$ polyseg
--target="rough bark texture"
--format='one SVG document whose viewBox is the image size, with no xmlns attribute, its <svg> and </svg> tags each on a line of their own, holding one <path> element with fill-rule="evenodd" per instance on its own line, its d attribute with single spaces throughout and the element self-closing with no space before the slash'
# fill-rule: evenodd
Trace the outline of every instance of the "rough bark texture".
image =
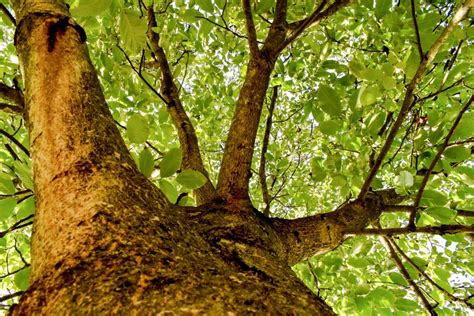
<svg viewBox="0 0 474 316">
<path fill-rule="evenodd" d="M 247 187 L 253 147 L 262 105 L 274 61 L 257 57 L 251 59 L 228 140 L 219 183 L 220 193 L 224 198 L 191 209 L 170 205 L 159 190 L 138 171 L 113 122 L 88 55 L 81 28 L 69 19 L 67 8 L 62 1 L 20 0 L 13 3 L 18 23 L 16 42 L 25 81 L 25 104 L 29 131 L 37 207 L 34 222 L 30 288 L 11 311 L 12 315 L 52 314 L 57 315 L 106 314 L 115 313 L 136 315 L 165 313 L 174 314 L 297 314 L 324 315 L 333 314 L 331 308 L 306 288 L 292 272 L 290 265 L 313 254 L 331 250 L 344 241 L 344 232 L 361 229 L 380 214 L 383 202 L 394 205 L 396 198 L 385 199 L 383 194 L 375 194 L 373 200 L 352 202 L 329 214 L 293 221 L 266 218 L 253 209 L 249 201 Z"/>
<path fill-rule="evenodd" d="M 266 92 L 274 65 L 274 60 L 269 61 L 258 57 L 253 57 L 248 64 L 247 69 L 246 78 L 242 87 L 236 107 L 236 111 L 232 120 L 219 176 L 217 188 L 218 194 L 222 197 L 229 203 L 245 203 L 249 201 L 248 188 L 249 179 L 251 175 L 250 169 L 254 148 L 255 141 L 264 100 Z"/>
</svg>

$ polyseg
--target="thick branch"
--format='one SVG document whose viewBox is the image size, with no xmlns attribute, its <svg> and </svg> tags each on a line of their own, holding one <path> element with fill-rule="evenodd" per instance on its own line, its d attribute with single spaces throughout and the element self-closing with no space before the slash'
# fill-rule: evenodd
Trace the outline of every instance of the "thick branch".
<svg viewBox="0 0 474 316">
<path fill-rule="evenodd" d="M 268 118 L 267 118 L 262 147 L 260 161 L 259 172 L 259 176 L 262 192 L 263 199 L 265 204 L 264 215 L 268 216 L 270 212 L 270 205 L 271 201 L 270 196 L 268 190 L 266 179 L 266 153 L 268 148 L 271 128 L 272 128 L 272 124 L 273 114 L 278 94 L 278 86 L 273 87 L 273 92 L 269 108 Z"/>
<path fill-rule="evenodd" d="M 246 21 L 246 27 L 248 36 L 249 50 L 250 48 L 251 55 L 256 56 L 259 54 L 259 50 L 258 45 L 256 31 L 255 27 L 251 10 L 250 1 L 248 0 L 242 0 L 242 4 L 245 17 Z"/>
<path fill-rule="evenodd" d="M 384 204 L 398 203 L 404 198 L 396 194 L 394 190 L 382 190 L 384 191 L 372 192 L 365 201 L 355 201 L 345 204 L 334 211 L 309 217 L 292 220 L 279 219 L 275 218 L 271 220 L 275 230 L 285 245 L 288 256 L 287 260 L 290 265 L 294 264 L 313 255 L 320 254 L 330 251 L 342 243 L 345 239 L 345 235 L 350 231 L 361 231 L 371 222 L 378 219 L 383 209 Z"/>
<path fill-rule="evenodd" d="M 435 157 L 432 161 L 426 173 L 423 178 L 422 182 L 416 196 L 414 203 L 414 207 L 410 214 L 409 222 L 408 226 L 415 227 L 415 219 L 417 211 L 419 205 L 425 188 L 429 180 L 429 178 L 434 168 L 438 162 L 445 149 L 448 147 L 449 141 L 454 132 L 458 125 L 463 115 L 467 110 L 474 100 L 474 95 L 472 95 L 468 101 L 461 110 L 456 118 L 443 143 L 440 147 Z"/>
<path fill-rule="evenodd" d="M 395 263 L 398 269 L 401 273 L 406 281 L 408 282 L 418 297 L 422 302 L 423 305 L 430 315 L 437 315 L 433 308 L 419 287 L 410 276 L 407 270 L 400 259 L 396 253 L 394 248 L 392 244 L 394 244 L 393 239 L 390 237 L 385 236 L 380 238 L 382 242 L 388 251 L 392 259 Z"/>
<path fill-rule="evenodd" d="M 420 64 L 414 76 L 406 88 L 406 92 L 400 112 L 396 120 L 391 129 L 389 134 L 364 183 L 359 194 L 359 198 L 363 199 L 369 191 L 372 182 L 390 148 L 397 133 L 414 100 L 414 91 L 417 85 L 422 79 L 428 66 L 430 65 L 441 47 L 447 40 L 449 36 L 460 22 L 467 14 L 470 7 L 474 4 L 474 0 L 467 0 L 459 9 L 441 34 L 433 44 Z"/>
<path fill-rule="evenodd" d="M 161 85 L 160 87 L 161 93 L 166 102 L 168 113 L 169 113 L 177 131 L 183 156 L 181 169 L 192 169 L 198 171 L 204 175 L 208 180 L 204 186 L 194 191 L 199 205 L 212 200 L 215 196 L 215 190 L 209 179 L 208 173 L 204 166 L 200 152 L 198 141 L 193 125 L 186 113 L 179 97 L 179 92 L 174 80 L 173 75 L 171 70 L 163 48 L 159 44 L 159 34 L 153 31 L 153 28 L 157 26 L 153 6 L 148 7 L 148 30 L 147 34 L 150 42 L 153 53 L 159 65 L 161 72 Z"/>
<path fill-rule="evenodd" d="M 240 201 L 246 204 L 250 203 L 248 192 L 248 185 L 251 174 L 251 164 L 254 150 L 254 146 L 261 114 L 265 96 L 269 83 L 271 73 L 275 64 L 276 58 L 269 59 L 257 58 L 252 57 L 247 67 L 247 71 L 243 85 L 241 89 L 227 139 L 218 180 L 217 190 L 219 195 L 230 203 Z"/>
</svg>

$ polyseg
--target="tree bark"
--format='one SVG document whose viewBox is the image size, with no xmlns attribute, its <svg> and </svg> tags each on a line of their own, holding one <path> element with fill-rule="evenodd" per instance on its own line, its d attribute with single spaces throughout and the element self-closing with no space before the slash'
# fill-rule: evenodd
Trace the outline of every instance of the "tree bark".
<svg viewBox="0 0 474 316">
<path fill-rule="evenodd" d="M 25 82 L 25 103 L 30 142 L 37 208 L 34 221 L 30 286 L 17 305 L 11 311 L 11 315 L 51 314 L 55 315 L 116 313 L 125 314 L 154 314 L 161 312 L 184 314 L 207 313 L 211 314 L 236 313 L 290 313 L 333 314 L 332 310 L 300 282 L 287 263 L 287 247 L 268 219 L 249 207 L 237 211 L 227 204 L 206 204 L 196 208 L 187 208 L 170 205 L 160 191 L 138 171 L 112 120 L 85 45 L 83 31 L 69 16 L 67 8 L 62 1 L 22 0 L 13 2 L 17 20 L 16 44 Z"/>
</svg>

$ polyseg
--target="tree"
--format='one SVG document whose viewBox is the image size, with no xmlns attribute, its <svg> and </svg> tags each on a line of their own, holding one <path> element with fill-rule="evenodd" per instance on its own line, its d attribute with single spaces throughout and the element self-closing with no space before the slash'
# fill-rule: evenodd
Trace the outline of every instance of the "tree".
<svg viewBox="0 0 474 316">
<path fill-rule="evenodd" d="M 3 147 L 2 151 L 0 251 L 4 254 L 2 275 L 2 302 L 13 305 L 10 314 L 176 313 L 181 314 L 269 313 L 328 314 L 339 312 L 386 314 L 423 311 L 432 315 L 464 312 L 473 307 L 472 290 L 472 193 L 473 173 L 471 156 L 473 113 L 468 109 L 473 102 L 472 45 L 469 11 L 474 2 L 385 0 L 367 1 L 206 0 L 186 1 L 70 1 L 71 8 L 62 1 L 16 0 L 1 6 L 3 26 L 1 102 Z"/>
</svg>

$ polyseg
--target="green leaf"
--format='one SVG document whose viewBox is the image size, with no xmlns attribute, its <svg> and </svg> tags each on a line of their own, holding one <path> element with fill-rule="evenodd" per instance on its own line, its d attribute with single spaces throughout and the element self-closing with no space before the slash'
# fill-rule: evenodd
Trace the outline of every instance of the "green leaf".
<svg viewBox="0 0 474 316">
<path fill-rule="evenodd" d="M 428 206 L 443 206 L 447 203 L 448 199 L 447 198 L 444 194 L 434 190 L 428 189 L 424 191 L 421 200 L 421 204 Z"/>
<path fill-rule="evenodd" d="M 413 186 L 414 182 L 414 180 L 413 176 L 410 172 L 406 171 L 400 171 L 398 179 L 400 187 L 409 187 Z"/>
<path fill-rule="evenodd" d="M 321 85 L 318 90 L 318 101 L 319 99 L 321 109 L 328 114 L 332 116 L 340 116 L 342 112 L 342 108 L 339 97 L 335 90 L 330 87 L 326 85 Z"/>
<path fill-rule="evenodd" d="M 355 76 L 359 79 L 365 79 L 364 74 L 365 70 L 366 70 L 365 66 L 359 62 L 355 60 L 352 60 L 348 63 L 349 69 L 354 76 Z"/>
<path fill-rule="evenodd" d="M 21 270 L 14 275 L 14 282 L 17 287 L 21 290 L 25 290 L 28 288 L 29 282 L 30 268 L 28 267 L 22 270 Z"/>
<path fill-rule="evenodd" d="M 34 186 L 32 178 L 31 170 L 30 166 L 21 162 L 17 160 L 13 163 L 14 169 L 15 172 L 22 182 L 25 187 L 33 191 L 34 190 Z"/>
<path fill-rule="evenodd" d="M 257 10 L 256 8 L 257 13 L 264 13 L 269 11 L 272 7 L 274 3 L 274 0 L 259 0 L 257 6 Z"/>
<path fill-rule="evenodd" d="M 178 174 L 178 175 L 176 179 L 178 183 L 189 189 L 196 189 L 201 187 L 205 184 L 207 180 L 206 177 L 199 172 L 194 170 L 188 169 L 187 169 Z"/>
<path fill-rule="evenodd" d="M 336 135 L 341 129 L 342 125 L 340 121 L 336 120 L 329 120 L 327 121 L 321 122 L 319 126 L 322 133 L 326 134 L 327 135 Z"/>
<path fill-rule="evenodd" d="M 408 285 L 407 281 L 405 279 L 400 273 L 396 272 L 392 272 L 388 274 L 390 279 L 391 280 L 395 283 L 399 285 L 406 286 Z"/>
<path fill-rule="evenodd" d="M 179 194 L 175 187 L 169 181 L 165 179 L 160 179 L 159 181 L 159 185 L 160 189 L 165 195 L 172 204 L 175 204 L 177 200 Z"/>
<path fill-rule="evenodd" d="M 133 114 L 129 119 L 126 126 L 127 130 L 127 135 L 131 143 L 145 143 L 149 135 L 150 129 L 147 119 L 143 116 L 139 114 Z"/>
<path fill-rule="evenodd" d="M 172 175 L 180 168 L 182 160 L 182 154 L 180 149 L 178 148 L 173 148 L 165 154 L 162 160 L 159 165 L 161 178 L 165 178 L 168 177 Z"/>
<path fill-rule="evenodd" d="M 474 136 L 474 128 L 472 128 L 474 125 L 474 112 L 471 112 L 464 114 L 456 128 L 450 141 L 463 140 Z"/>
<path fill-rule="evenodd" d="M 71 14 L 75 17 L 80 17 L 97 16 L 102 14 L 106 10 L 110 8 L 113 0 L 99 0 L 101 1 L 93 0 L 80 0 L 77 6 L 71 9 Z"/>
<path fill-rule="evenodd" d="M 34 196 L 32 196 L 23 201 L 18 205 L 18 209 L 17 214 L 16 213 L 17 218 L 24 218 L 33 214 L 34 214 L 35 210 L 35 200 Z"/>
<path fill-rule="evenodd" d="M 140 170 L 147 178 L 150 177 L 154 169 L 154 160 L 153 156 L 148 148 L 145 148 L 139 155 L 139 168 Z"/>
<path fill-rule="evenodd" d="M 418 309 L 418 303 L 414 301 L 403 298 L 398 298 L 395 302 L 395 304 L 398 310 L 403 311 L 408 311 L 406 312 L 413 311 L 414 311 Z"/>
<path fill-rule="evenodd" d="M 378 20 L 388 13 L 392 5 L 392 0 L 376 0 L 375 11 L 375 16 L 376 16 Z"/>
<path fill-rule="evenodd" d="M 15 187 L 12 180 L 11 180 L 9 176 L 5 175 L 1 174 L 3 175 L 0 175 L 0 193 L 9 195 L 10 194 L 14 194 L 16 191 Z"/>
<path fill-rule="evenodd" d="M 311 176 L 312 180 L 316 182 L 320 182 L 322 181 L 326 178 L 327 174 L 324 168 L 320 166 L 320 164 L 316 161 L 313 159 L 311 162 Z"/>
<path fill-rule="evenodd" d="M 385 122 L 386 116 L 385 112 L 380 112 L 373 116 L 372 116 L 371 120 L 368 123 L 367 131 L 369 135 L 376 136 Z"/>
<path fill-rule="evenodd" d="M 124 9 L 120 16 L 120 20 L 119 27 L 121 39 L 128 50 L 133 53 L 137 53 L 146 46 L 147 33 L 147 24 L 145 19 L 141 19 L 138 13 L 132 10 Z"/>
<path fill-rule="evenodd" d="M 471 157 L 471 149 L 463 146 L 454 146 L 446 149 L 443 154 L 446 159 L 451 162 L 458 162 L 463 161 Z"/>
<path fill-rule="evenodd" d="M 0 202 L 0 221 L 6 220 L 7 219 L 14 214 L 13 213 L 13 212 L 17 202 L 15 198 L 7 198 L 5 199 L 1 199 Z"/>
<path fill-rule="evenodd" d="M 349 258 L 347 261 L 348 264 L 353 267 L 358 268 L 364 268 L 370 265 L 370 261 L 368 259 L 364 258 Z"/>
<path fill-rule="evenodd" d="M 205 11 L 209 13 L 213 13 L 214 9 L 214 4 L 213 6 L 212 0 L 197 0 L 197 3 L 201 9 L 202 8 Z"/>
<path fill-rule="evenodd" d="M 424 210 L 427 214 L 443 223 L 448 223 L 453 220 L 456 216 L 457 215 L 457 211 L 444 207 L 439 206 L 435 206 L 433 207 L 429 207 Z"/>
<path fill-rule="evenodd" d="M 363 106 L 367 106 L 372 104 L 376 102 L 380 97 L 380 91 L 377 86 L 363 86 L 360 90 L 358 103 L 362 105 Z"/>
</svg>

